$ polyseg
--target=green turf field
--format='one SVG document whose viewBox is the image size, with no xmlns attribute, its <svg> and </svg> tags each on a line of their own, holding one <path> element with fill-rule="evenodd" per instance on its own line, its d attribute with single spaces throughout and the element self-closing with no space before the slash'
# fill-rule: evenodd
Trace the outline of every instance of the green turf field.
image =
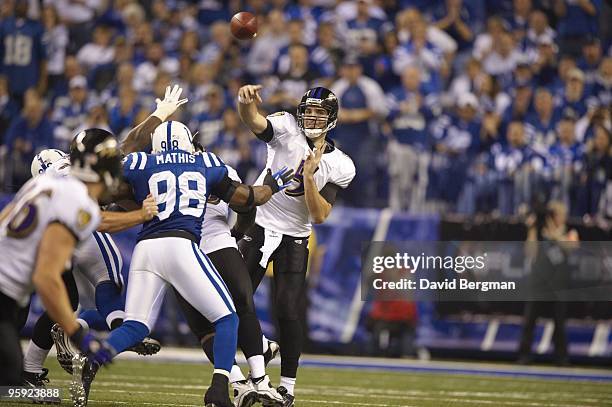
<svg viewBox="0 0 612 407">
<path fill-rule="evenodd" d="M 508 378 L 436 373 L 401 373 L 377 371 L 304 367 L 300 369 L 296 395 L 299 407 L 314 406 L 492 406 L 612 406 L 612 384 L 608 382 L 595 382 L 546 379 Z M 126 360 L 119 360 L 109 368 L 100 371 L 92 388 L 90 406 L 202 406 L 204 393 L 210 378 L 210 366 L 191 363 L 145 362 Z M 50 358 L 46 364 L 50 369 L 51 385 L 60 385 L 63 389 L 64 405 L 69 405 L 67 388 L 70 377 L 60 369 L 55 360 Z M 270 371 L 273 382 L 278 383 L 279 367 L 270 367 Z M 4 407 L 10 404 L 0 403 Z"/>
</svg>

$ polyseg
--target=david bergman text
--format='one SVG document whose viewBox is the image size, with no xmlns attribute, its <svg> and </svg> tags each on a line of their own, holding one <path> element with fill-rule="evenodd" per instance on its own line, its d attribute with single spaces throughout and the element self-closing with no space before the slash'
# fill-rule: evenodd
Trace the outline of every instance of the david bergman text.
<svg viewBox="0 0 612 407">
<path fill-rule="evenodd" d="M 422 278 L 418 280 L 402 279 L 398 281 L 385 281 L 382 279 L 377 279 L 373 280 L 373 288 L 377 290 L 476 290 L 485 292 L 491 290 L 516 290 L 516 282 L 481 281 L 471 281 L 464 279 L 454 280 L 434 281 Z"/>
</svg>

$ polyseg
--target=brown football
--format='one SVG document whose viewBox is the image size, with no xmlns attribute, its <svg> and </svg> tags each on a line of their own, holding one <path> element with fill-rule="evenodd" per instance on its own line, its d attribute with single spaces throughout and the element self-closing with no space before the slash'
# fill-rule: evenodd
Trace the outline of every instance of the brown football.
<svg viewBox="0 0 612 407">
<path fill-rule="evenodd" d="M 232 18 L 230 23 L 231 31 L 232 35 L 239 40 L 246 40 L 251 39 L 256 36 L 257 32 L 257 19 L 252 13 L 248 12 L 240 12 L 235 14 Z"/>
</svg>

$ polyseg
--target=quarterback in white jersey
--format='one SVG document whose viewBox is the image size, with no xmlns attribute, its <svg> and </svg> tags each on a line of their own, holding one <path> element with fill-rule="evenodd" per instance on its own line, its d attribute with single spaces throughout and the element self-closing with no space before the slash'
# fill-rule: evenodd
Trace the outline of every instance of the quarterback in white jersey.
<svg viewBox="0 0 612 407">
<path fill-rule="evenodd" d="M 265 117 L 258 112 L 256 102 L 261 102 L 259 85 L 244 85 L 238 92 L 238 111 L 242 120 L 260 140 L 266 142 L 268 155 L 266 167 L 274 169 L 285 167 L 295 169 L 294 184 L 257 209 L 255 224 L 238 244 L 245 259 L 254 287 L 258 286 L 270 261 L 274 261 L 274 276 L 276 287 L 274 302 L 279 320 L 281 364 L 281 381 L 278 391 L 284 398 L 283 407 L 294 407 L 294 389 L 303 336 L 299 308 L 299 302 L 303 295 L 308 257 L 308 239 L 313 223 L 321 223 L 329 216 L 338 191 L 348 187 L 355 175 L 355 166 L 349 157 L 334 146 L 333 142 L 325 136 L 336 125 L 338 114 L 338 100 L 331 90 L 320 87 L 312 88 L 306 92 L 297 108 L 296 117 L 286 112 L 278 112 Z"/>
<path fill-rule="evenodd" d="M 72 168 L 71 176 L 61 177 L 49 174 L 32 179 L 21 188 L 14 199 L 0 214 L 0 317 L 0 385 L 21 385 L 22 355 L 19 340 L 19 323 L 17 316 L 19 310 L 27 304 L 31 293 L 36 289 L 50 317 L 61 325 L 77 347 L 100 364 L 108 363 L 111 358 L 109 346 L 84 330 L 75 320 L 61 276 L 77 244 L 87 238 L 95 229 L 100 221 L 100 212 L 96 201 L 101 199 L 115 188 L 120 171 L 120 154 L 116 140 L 109 132 L 99 129 L 87 129 L 77 136 L 78 150 L 71 156 Z"/>
</svg>

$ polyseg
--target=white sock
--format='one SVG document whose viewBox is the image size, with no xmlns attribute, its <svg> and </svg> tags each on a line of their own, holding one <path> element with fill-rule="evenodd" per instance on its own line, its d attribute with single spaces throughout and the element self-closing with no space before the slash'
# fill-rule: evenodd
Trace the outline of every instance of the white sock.
<svg viewBox="0 0 612 407">
<path fill-rule="evenodd" d="M 296 381 L 296 378 L 293 378 L 281 376 L 279 388 L 281 386 L 285 387 L 290 395 L 294 395 L 294 389 Z"/>
<path fill-rule="evenodd" d="M 260 378 L 266 375 L 265 366 L 264 359 L 263 355 L 256 355 L 248 358 L 247 361 L 249 365 L 251 373 L 252 378 Z"/>
<path fill-rule="evenodd" d="M 233 383 L 239 381 L 247 380 L 246 379 L 238 365 L 234 364 L 230 372 L 229 377 L 230 382 Z"/>
<path fill-rule="evenodd" d="M 50 350 L 43 349 L 38 346 L 30 339 L 23 362 L 24 364 L 24 371 L 34 373 L 41 373 L 43 366 L 45 360 Z"/>
<path fill-rule="evenodd" d="M 111 328 L 112 323 L 115 319 L 119 319 L 124 320 L 125 318 L 125 312 L 122 310 L 116 310 L 109 313 L 109 314 L 106 318 L 106 323 L 110 330 Z"/>
<path fill-rule="evenodd" d="M 268 352 L 267 351 L 269 348 L 268 340 L 265 335 L 262 334 L 262 344 L 263 342 L 262 353 Z"/>
</svg>

